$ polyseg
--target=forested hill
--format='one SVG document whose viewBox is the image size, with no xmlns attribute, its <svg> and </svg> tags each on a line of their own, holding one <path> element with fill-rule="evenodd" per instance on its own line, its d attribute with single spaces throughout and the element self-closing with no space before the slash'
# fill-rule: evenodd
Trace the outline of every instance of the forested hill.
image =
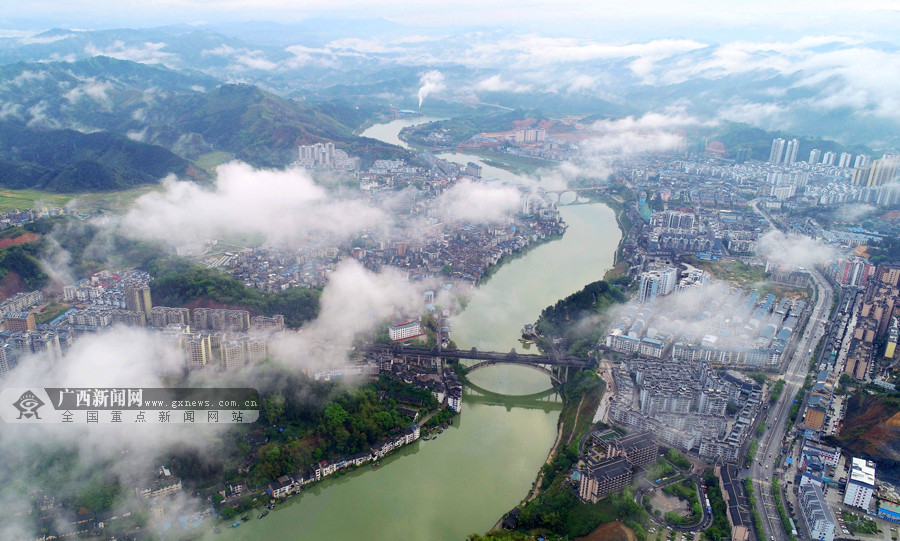
<svg viewBox="0 0 900 541">
<path fill-rule="evenodd" d="M 125 137 L 106 132 L 91 133 L 87 134 L 72 130 L 37 130 L 0 120 L 0 186 L 17 189 L 39 189 L 57 192 L 110 191 L 132 188 L 139 185 L 155 183 L 169 174 L 176 174 L 182 177 L 195 177 L 204 175 L 192 167 L 188 161 L 161 147 L 133 141 Z"/>
<path fill-rule="evenodd" d="M 214 307 L 249 310 L 252 314 L 270 315 L 281 314 L 285 316 L 285 324 L 291 327 L 299 327 L 305 322 L 317 316 L 319 307 L 319 289 L 293 288 L 277 293 L 272 293 L 248 287 L 241 282 L 216 270 L 201 268 L 190 268 L 168 273 L 157 277 L 150 283 L 153 305 L 169 306 Z"/>
<path fill-rule="evenodd" d="M 587 285 L 581 290 L 544 309 L 541 314 L 535 328 L 540 335 L 538 346 L 545 351 L 552 349 L 552 338 L 562 338 L 562 346 L 574 354 L 584 355 L 602 335 L 605 330 L 602 325 L 597 324 L 605 310 L 617 303 L 625 302 L 628 298 L 623 292 L 605 281 L 601 280 Z"/>
</svg>

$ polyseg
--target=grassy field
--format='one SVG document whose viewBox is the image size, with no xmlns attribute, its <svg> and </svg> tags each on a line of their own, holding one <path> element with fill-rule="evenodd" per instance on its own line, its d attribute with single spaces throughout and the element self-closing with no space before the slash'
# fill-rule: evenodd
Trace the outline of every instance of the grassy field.
<svg viewBox="0 0 900 541">
<path fill-rule="evenodd" d="M 71 194 L 63 194 L 44 192 L 37 190 L 22 190 L 0 189 L 0 210 L 7 211 L 18 209 L 48 207 L 62 208 L 65 204 L 75 196 Z"/>
<path fill-rule="evenodd" d="M 497 152 L 464 149 L 464 153 L 480 156 L 485 164 L 510 170 L 518 174 L 532 175 L 536 172 L 542 169 L 554 169 L 558 166 L 557 162 L 524 156 L 520 156 Z"/>
<path fill-rule="evenodd" d="M 68 310 L 72 306 L 68 304 L 52 303 L 45 307 L 42 312 L 35 313 L 35 320 L 36 324 L 41 324 L 48 323 Z"/>
<path fill-rule="evenodd" d="M 694 266 L 710 273 L 717 279 L 728 281 L 740 287 L 759 287 L 760 283 L 765 281 L 765 271 L 763 267 L 756 267 L 748 265 L 739 260 L 728 260 L 712 261 L 702 260 L 695 258 L 690 258 L 685 261 Z"/>
<path fill-rule="evenodd" d="M 212 151 L 214 152 L 207 153 L 200 156 L 195 160 L 195 164 L 199 167 L 214 174 L 215 168 L 233 159 L 233 154 L 222 151 Z"/>
<path fill-rule="evenodd" d="M 140 196 L 153 191 L 161 191 L 162 187 L 158 185 L 152 185 L 127 190 L 108 192 L 98 192 L 67 194 L 63 194 L 33 190 L 22 190 L 0 189 L 0 213 L 18 209 L 32 208 L 39 209 L 43 207 L 58 208 L 69 206 L 79 210 L 93 210 L 97 209 L 112 210 L 125 210 Z"/>
</svg>

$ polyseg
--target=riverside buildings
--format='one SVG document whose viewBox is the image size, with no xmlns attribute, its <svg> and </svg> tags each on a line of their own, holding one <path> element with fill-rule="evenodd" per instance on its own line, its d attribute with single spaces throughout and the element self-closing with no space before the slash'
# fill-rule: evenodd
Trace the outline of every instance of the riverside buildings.
<svg viewBox="0 0 900 541">
<path fill-rule="evenodd" d="M 645 467 L 656 460 L 659 450 L 658 445 L 650 432 L 640 432 L 608 439 L 593 437 L 591 447 L 586 455 L 579 460 L 580 477 L 578 490 L 579 496 L 582 500 L 594 503 L 614 492 L 618 492 L 629 485 L 635 469 Z"/>
</svg>

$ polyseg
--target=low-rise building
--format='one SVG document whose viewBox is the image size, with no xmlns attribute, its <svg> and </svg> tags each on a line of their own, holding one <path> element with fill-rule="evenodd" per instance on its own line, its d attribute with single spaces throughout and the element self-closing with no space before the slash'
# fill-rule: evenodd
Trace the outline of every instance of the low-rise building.
<svg viewBox="0 0 900 541">
<path fill-rule="evenodd" d="M 268 485 L 267 492 L 274 498 L 283 498 L 290 494 L 294 491 L 295 483 L 293 477 L 288 475 L 285 475 L 280 477 Z"/>
<path fill-rule="evenodd" d="M 836 527 L 836 521 L 834 515 L 828 507 L 824 496 L 820 488 L 815 484 L 806 484 L 798 488 L 798 499 L 800 510 L 811 538 L 823 541 L 833 541 Z"/>
<path fill-rule="evenodd" d="M 395 341 L 399 341 L 422 336 L 423 334 L 420 323 L 417 321 L 413 321 L 409 322 L 405 322 L 395 325 L 391 325 L 388 330 L 390 340 Z"/>
<path fill-rule="evenodd" d="M 883 519 L 900 524 L 900 504 L 899 504 L 885 500 L 880 500 L 878 504 L 878 516 Z"/>
</svg>

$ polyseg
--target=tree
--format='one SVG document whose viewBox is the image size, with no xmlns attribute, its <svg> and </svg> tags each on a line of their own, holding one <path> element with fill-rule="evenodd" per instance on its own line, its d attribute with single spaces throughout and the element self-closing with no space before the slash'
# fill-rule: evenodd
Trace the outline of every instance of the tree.
<svg viewBox="0 0 900 541">
<path fill-rule="evenodd" d="M 266 395 L 262 402 L 265 417 L 269 423 L 273 425 L 281 418 L 284 413 L 285 399 L 282 393 L 280 391 Z"/>
<path fill-rule="evenodd" d="M 327 406 L 324 413 L 325 420 L 329 427 L 334 428 L 343 425 L 349 415 L 347 411 L 341 405 L 336 402 L 333 402 Z"/>
</svg>

